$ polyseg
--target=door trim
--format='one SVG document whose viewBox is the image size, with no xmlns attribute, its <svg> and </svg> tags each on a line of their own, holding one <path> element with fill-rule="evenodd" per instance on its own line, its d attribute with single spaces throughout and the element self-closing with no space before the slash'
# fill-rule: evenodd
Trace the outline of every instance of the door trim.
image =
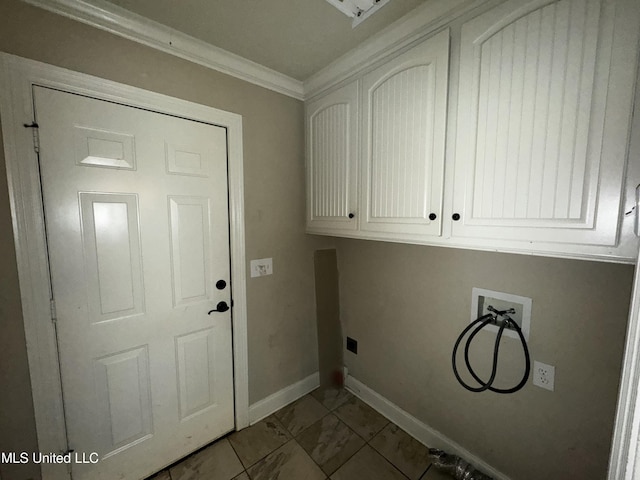
<svg viewBox="0 0 640 480">
<path fill-rule="evenodd" d="M 50 285 L 38 162 L 33 146 L 32 129 L 23 127 L 34 120 L 32 85 L 38 85 L 221 126 L 227 127 L 230 243 L 233 309 L 233 344 L 235 419 L 236 430 L 249 426 L 248 367 L 243 162 L 242 119 L 240 115 L 64 69 L 0 52 L 0 109 L 6 166 L 26 340 L 39 450 L 43 452 L 61 452 L 67 449 L 55 329 L 55 325 L 51 320 Z M 70 476 L 64 464 L 41 464 L 43 480 L 69 479 Z"/>
<path fill-rule="evenodd" d="M 635 269 L 628 324 L 625 345 L 625 350 L 621 378 L 616 417 L 614 424 L 612 447 L 609 461 L 608 480 L 633 480 L 640 465 L 640 451 L 638 447 L 640 438 L 640 296 L 640 270 L 637 264 Z"/>
</svg>

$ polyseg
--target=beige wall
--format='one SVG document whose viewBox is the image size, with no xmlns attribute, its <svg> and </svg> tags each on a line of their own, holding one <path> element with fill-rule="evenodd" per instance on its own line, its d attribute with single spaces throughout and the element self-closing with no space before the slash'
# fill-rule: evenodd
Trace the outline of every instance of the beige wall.
<svg viewBox="0 0 640 480">
<path fill-rule="evenodd" d="M 242 114 L 244 119 L 247 259 L 273 256 L 274 276 L 248 280 L 250 399 L 253 403 L 317 370 L 313 264 L 313 250 L 337 245 L 340 276 L 340 299 L 344 333 L 359 340 L 359 356 L 344 352 L 351 374 L 403 408 L 518 480 L 579 478 L 604 479 L 614 412 L 633 267 L 618 265 L 351 240 L 304 236 L 303 125 L 302 103 L 27 5 L 17 0 L 1 0 L 0 5 L 0 50 Z M 531 347 L 533 358 L 557 365 L 555 393 L 528 386 L 516 395 L 472 394 L 462 390 L 451 374 L 450 353 L 454 340 L 469 318 L 471 289 L 473 285 L 533 297 Z M 0 151 L 0 323 L 0 452 L 36 449 L 36 443 L 6 180 Z M 2 478 L 23 480 L 38 473 L 29 467 L 15 468 L 0 466 Z M 518 358 L 512 343 L 506 342 L 503 359 Z M 499 372 L 511 378 L 517 375 L 517 363 Z"/>
<path fill-rule="evenodd" d="M 603 263 L 341 239 L 337 241 L 341 317 L 344 333 L 358 340 L 358 355 L 344 351 L 345 361 L 351 375 L 515 480 L 566 479 L 599 480 L 606 478 L 613 428 L 633 275 L 633 266 Z M 451 369 L 451 353 L 455 340 L 470 320 L 472 286 L 531 297 L 533 301 L 530 346 L 532 359 L 556 366 L 556 389 L 552 393 L 529 384 L 516 394 L 470 393 L 458 384 Z M 638 81 L 626 183 L 626 205 L 629 209 L 640 177 L 640 85 Z M 522 354 L 515 339 L 504 339 L 498 374 L 503 388 L 518 382 L 522 372 Z M 471 354 L 488 379 L 492 334 L 479 335 Z"/>
<path fill-rule="evenodd" d="M 342 239 L 337 242 L 340 277 L 340 301 L 344 333 L 358 340 L 358 356 L 345 351 L 345 358 L 350 374 L 411 414 L 460 444 L 515 480 L 563 479 L 600 480 L 605 479 L 615 410 L 633 270 L 633 266 L 363 241 Z M 452 372 L 451 353 L 456 338 L 470 320 L 472 286 L 531 297 L 533 301 L 530 347 L 533 358 L 556 366 L 555 393 L 528 384 L 518 394 L 470 393 L 457 384 Z M 517 383 L 523 362 L 515 340 L 505 338 L 498 375 L 501 379 Z M 479 336 L 475 358 L 488 358 L 490 353 L 489 334 Z"/>
<path fill-rule="evenodd" d="M 249 386 L 251 404 L 317 371 L 317 349 L 314 296 L 313 251 L 333 244 L 331 239 L 312 237 L 304 235 L 304 190 L 303 107 L 301 102 L 193 64 L 13 0 L 1 0 L 0 5 L 0 51 L 6 52 L 226 110 L 243 115 L 244 132 L 246 259 L 273 257 L 274 276 L 248 280 Z M 30 450 L 36 448 L 36 443 L 19 294 L 6 179 L 3 172 L 0 177 L 0 276 L 0 308 L 2 332 L 0 336 L 0 451 Z M 25 467 L 18 469 L 0 465 L 1 478 L 20 480 L 36 474 Z M 4 161 L 0 159 L 0 173 L 5 171 Z"/>
</svg>

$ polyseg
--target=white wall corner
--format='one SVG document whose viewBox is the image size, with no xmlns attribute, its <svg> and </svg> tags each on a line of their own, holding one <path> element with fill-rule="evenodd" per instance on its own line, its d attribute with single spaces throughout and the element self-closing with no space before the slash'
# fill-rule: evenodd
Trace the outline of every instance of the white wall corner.
<svg viewBox="0 0 640 480">
<path fill-rule="evenodd" d="M 307 377 L 274 393 L 263 399 L 249 406 L 249 418 L 251 426 L 289 404 L 300 398 L 319 387 L 320 383 L 319 371 Z"/>
<path fill-rule="evenodd" d="M 178 57 L 279 93 L 301 100 L 303 99 L 303 82 L 259 64 L 136 14 L 103 0 L 23 0 L 24 2 L 47 10 Z"/>
<path fill-rule="evenodd" d="M 353 394 L 422 443 L 427 446 L 441 449 L 449 453 L 458 455 L 481 471 L 491 476 L 496 480 L 511 480 L 508 476 L 500 472 L 443 434 L 414 417 L 352 376 L 348 376 L 344 386 Z"/>
</svg>

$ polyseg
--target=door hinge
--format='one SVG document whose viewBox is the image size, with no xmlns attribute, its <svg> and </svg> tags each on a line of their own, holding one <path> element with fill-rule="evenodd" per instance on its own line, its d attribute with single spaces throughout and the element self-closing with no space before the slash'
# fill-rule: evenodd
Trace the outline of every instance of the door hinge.
<svg viewBox="0 0 640 480">
<path fill-rule="evenodd" d="M 50 304 L 51 318 L 54 323 L 57 321 L 57 315 L 55 301 L 56 300 L 52 299 L 50 300 Z"/>
<path fill-rule="evenodd" d="M 32 124 L 24 124 L 25 129 L 26 128 L 30 128 L 32 131 L 34 147 L 34 151 L 37 153 L 41 152 L 40 151 L 39 126 L 36 122 L 35 122 L 30 123 Z"/>
</svg>

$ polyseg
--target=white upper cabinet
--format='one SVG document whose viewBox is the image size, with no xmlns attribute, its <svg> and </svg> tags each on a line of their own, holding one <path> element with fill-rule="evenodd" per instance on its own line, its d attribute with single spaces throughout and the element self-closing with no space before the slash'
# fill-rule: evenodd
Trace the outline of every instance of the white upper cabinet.
<svg viewBox="0 0 640 480">
<path fill-rule="evenodd" d="M 453 211 L 461 216 L 452 226 L 452 236 L 482 239 L 514 240 L 513 248 L 522 250 L 517 241 L 525 241 L 534 251 L 536 242 L 614 247 L 618 240 L 626 149 L 633 96 L 637 36 L 625 25 L 623 1 L 587 0 L 511 0 L 471 20 L 462 27 L 459 75 Z M 558 246 L 559 252 L 580 250 Z"/>
<path fill-rule="evenodd" d="M 427 235 L 440 235 L 441 230 L 449 52 L 449 30 L 447 29 L 392 59 L 362 78 L 362 158 L 361 171 L 362 183 L 360 228 L 362 232 L 377 232 L 381 238 L 401 239 Z"/>
<path fill-rule="evenodd" d="M 633 219 L 623 215 L 634 206 L 633 189 L 640 180 L 640 166 L 627 161 L 635 91 L 640 38 L 640 0 L 507 0 L 456 12 L 438 34 L 420 33 L 424 41 L 412 36 L 384 58 L 369 58 L 349 77 L 353 82 L 307 104 L 308 232 L 398 242 L 613 261 L 633 262 L 637 255 L 637 240 L 633 233 Z M 632 135 L 640 142 L 638 127 Z"/>
<path fill-rule="evenodd" d="M 357 194 L 358 104 L 358 86 L 356 81 L 310 104 L 306 107 L 307 183 L 307 232 L 325 233 L 357 230 Z"/>
</svg>

